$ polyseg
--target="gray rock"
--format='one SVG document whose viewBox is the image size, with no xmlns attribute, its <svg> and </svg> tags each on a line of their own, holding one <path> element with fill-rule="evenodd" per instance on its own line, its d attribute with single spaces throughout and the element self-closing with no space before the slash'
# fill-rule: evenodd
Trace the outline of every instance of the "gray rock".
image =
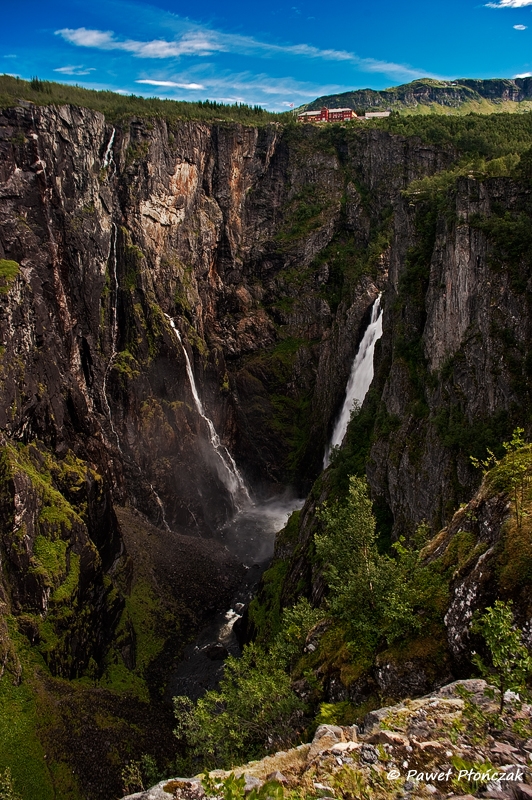
<svg viewBox="0 0 532 800">
<path fill-rule="evenodd" d="M 245 794 L 250 793 L 254 789 L 258 790 L 264 785 L 264 781 L 261 780 L 252 775 L 244 774 L 245 779 L 244 790 Z"/>
<path fill-rule="evenodd" d="M 378 759 L 378 755 L 377 751 L 373 745 L 369 744 L 363 744 L 359 751 L 361 761 L 368 764 L 372 764 L 377 763 Z"/>
<path fill-rule="evenodd" d="M 266 780 L 269 781 L 274 781 L 281 784 L 287 784 L 288 780 L 284 774 L 278 770 L 276 770 L 267 775 Z"/>
</svg>

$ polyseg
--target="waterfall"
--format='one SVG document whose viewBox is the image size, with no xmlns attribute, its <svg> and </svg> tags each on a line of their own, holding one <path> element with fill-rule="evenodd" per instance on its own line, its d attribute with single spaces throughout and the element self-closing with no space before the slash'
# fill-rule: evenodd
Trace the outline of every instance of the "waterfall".
<svg viewBox="0 0 532 800">
<path fill-rule="evenodd" d="M 346 390 L 346 395 L 342 409 L 336 422 L 330 444 L 328 445 L 325 453 L 323 465 L 325 469 L 329 465 L 331 451 L 333 447 L 341 445 L 346 432 L 353 408 L 356 404 L 361 405 L 372 381 L 374 372 L 373 363 L 375 344 L 382 335 L 382 320 L 381 293 L 372 306 L 370 322 L 365 332 L 354 359 Z"/>
<path fill-rule="evenodd" d="M 118 434 L 113 424 L 112 415 L 106 391 L 107 381 L 110 370 L 117 353 L 117 345 L 118 325 L 117 314 L 118 292 L 117 263 L 117 227 L 115 223 L 112 223 L 112 232 L 110 240 L 108 259 L 107 260 L 110 265 L 113 278 L 113 287 L 111 295 L 111 308 L 112 314 L 111 337 L 111 355 L 105 371 L 103 382 L 103 396 L 106 407 L 111 428 L 116 440 L 118 450 L 122 453 Z"/>
<path fill-rule="evenodd" d="M 114 127 L 111 136 L 106 149 L 102 163 L 102 169 L 107 169 L 113 163 L 113 173 L 114 175 L 115 167 L 112 149 L 116 131 Z"/>
<path fill-rule="evenodd" d="M 167 531 L 171 530 L 169 526 L 166 518 L 164 506 L 162 501 L 160 497 L 156 491 L 152 483 L 150 483 L 150 488 L 152 492 L 154 498 L 161 512 L 162 521 L 164 526 Z"/>
<path fill-rule="evenodd" d="M 222 443 L 214 427 L 212 420 L 206 415 L 196 387 L 194 375 L 188 354 L 174 320 L 166 314 L 167 318 L 184 354 L 187 374 L 194 402 L 198 413 L 205 423 L 207 427 L 211 446 L 215 455 L 220 479 L 229 492 L 237 509 L 252 502 L 244 480 L 230 452 Z"/>
</svg>

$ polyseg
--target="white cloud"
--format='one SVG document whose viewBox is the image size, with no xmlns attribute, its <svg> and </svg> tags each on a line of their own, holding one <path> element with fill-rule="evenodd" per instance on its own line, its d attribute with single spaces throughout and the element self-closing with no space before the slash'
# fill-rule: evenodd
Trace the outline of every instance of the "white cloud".
<svg viewBox="0 0 532 800">
<path fill-rule="evenodd" d="M 159 39 L 144 42 L 130 39 L 122 40 L 116 37 L 113 31 L 102 31 L 83 28 L 72 29 L 68 28 L 61 29 L 55 32 L 74 46 L 93 47 L 104 50 L 122 50 L 140 58 L 168 59 L 184 56 L 208 56 L 218 53 L 230 53 L 271 58 L 290 56 L 350 63 L 362 71 L 382 73 L 401 79 L 410 80 L 422 77 L 441 77 L 407 65 L 370 58 L 363 58 L 352 52 L 332 49 L 321 49 L 309 44 L 283 45 L 260 41 L 252 37 L 228 33 L 197 27 L 190 30 L 174 41 Z M 532 0 L 501 0 L 501 2 L 526 2 L 532 4 Z"/>
<path fill-rule="evenodd" d="M 521 8 L 532 5 L 532 0 L 499 0 L 499 2 L 490 2 L 484 5 L 488 6 L 487 7 L 500 9 L 505 8 Z"/>
<path fill-rule="evenodd" d="M 190 90 L 200 90 L 205 89 L 204 85 L 196 83 L 182 83 L 171 81 L 160 80 L 146 79 L 135 80 L 136 83 L 141 84 L 145 84 L 164 87 L 172 87 L 185 89 Z"/>
<path fill-rule="evenodd" d="M 56 34 L 61 36 L 68 42 L 77 46 L 90 47 L 106 50 L 120 50 L 132 53 L 135 57 L 148 58 L 158 58 L 163 59 L 188 55 L 206 56 L 218 51 L 226 50 L 222 43 L 217 43 L 201 31 L 187 33 L 177 41 L 155 40 L 144 42 L 133 40 L 118 40 L 112 31 L 100 31 L 83 28 L 73 29 L 66 28 L 56 31 Z"/>
<path fill-rule="evenodd" d="M 512 26 L 514 29 L 519 31 L 523 31 L 527 29 L 527 26 L 520 24 Z"/>
<path fill-rule="evenodd" d="M 16 59 L 17 57 L 17 55 L 15 54 L 8 54 L 3 56 L 5 58 L 12 59 Z"/>
<path fill-rule="evenodd" d="M 527 78 L 532 77 L 532 72 L 525 72 L 527 73 L 518 74 L 514 76 L 514 80 L 516 78 Z"/>
<path fill-rule="evenodd" d="M 156 92 L 158 96 L 173 99 L 186 96 L 192 86 L 202 85 L 202 96 L 218 102 L 229 103 L 241 102 L 251 105 L 260 105 L 266 108 L 283 111 L 290 107 L 290 103 L 296 106 L 319 96 L 348 91 L 352 86 L 339 84 L 320 84 L 313 82 L 299 81 L 291 77 L 276 78 L 266 73 L 254 73 L 250 71 L 236 72 L 220 71 L 215 64 L 204 62 L 180 74 L 170 74 L 166 76 L 160 73 L 153 78 L 147 76 L 136 80 L 137 91 L 151 97 Z M 180 91 L 180 87 L 186 87 L 184 92 Z"/>
<path fill-rule="evenodd" d="M 69 65 L 59 68 L 55 68 L 54 71 L 62 74 L 69 75 L 79 76 L 86 75 L 90 74 L 90 72 L 95 71 L 95 68 L 84 68 L 84 65 Z"/>
</svg>

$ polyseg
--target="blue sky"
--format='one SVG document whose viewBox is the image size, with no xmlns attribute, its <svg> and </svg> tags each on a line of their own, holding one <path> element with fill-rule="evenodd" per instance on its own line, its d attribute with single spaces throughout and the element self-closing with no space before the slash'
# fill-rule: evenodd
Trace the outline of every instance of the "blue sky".
<svg viewBox="0 0 532 800">
<path fill-rule="evenodd" d="M 467 0 L 353 0 L 349 4 L 338 0 L 272 0 L 268 3 L 245 0 L 194 3 L 183 0 L 156 0 L 150 3 L 128 0 L 58 1 L 26 0 L 22 3 L 3 3 L 0 49 L 0 72 L 82 85 L 91 88 L 178 99 L 257 103 L 271 110 L 284 110 L 292 102 L 296 107 L 320 95 L 360 88 L 385 88 L 425 76 L 452 79 L 459 77 L 511 77 L 532 73 L 532 0 L 497 0 L 480 4 Z"/>
</svg>

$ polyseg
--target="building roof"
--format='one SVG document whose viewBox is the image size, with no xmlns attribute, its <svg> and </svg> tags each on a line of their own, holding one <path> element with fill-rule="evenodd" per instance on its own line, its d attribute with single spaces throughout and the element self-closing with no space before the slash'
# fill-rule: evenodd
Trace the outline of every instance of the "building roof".
<svg viewBox="0 0 532 800">
<path fill-rule="evenodd" d="M 351 112 L 354 113 L 353 109 L 349 108 L 331 108 L 333 109 L 328 109 L 330 114 L 331 113 L 347 112 Z"/>
</svg>

